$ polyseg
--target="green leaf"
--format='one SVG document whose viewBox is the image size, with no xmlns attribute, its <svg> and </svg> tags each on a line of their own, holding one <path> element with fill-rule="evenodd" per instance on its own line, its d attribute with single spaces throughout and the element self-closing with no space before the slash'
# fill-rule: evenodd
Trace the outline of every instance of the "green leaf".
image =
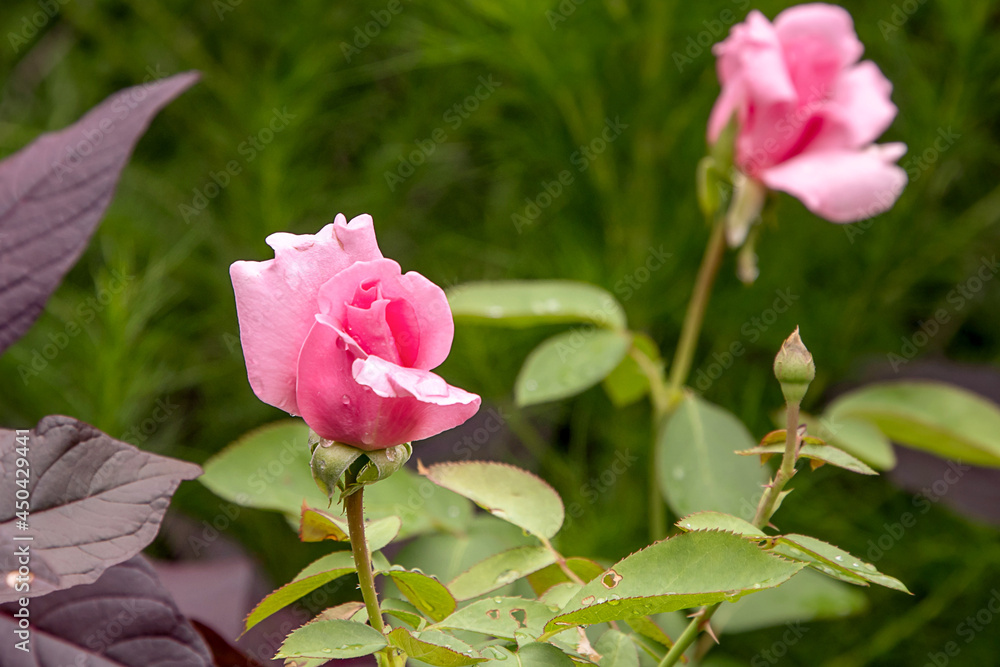
<svg viewBox="0 0 1000 667">
<path fill-rule="evenodd" d="M 631 354 L 627 354 L 618 365 L 603 381 L 603 386 L 613 404 L 617 407 L 623 407 L 640 399 L 649 392 L 649 379 Z M 656 343 L 647 334 L 635 333 L 633 335 L 631 347 L 646 355 L 657 367 L 661 368 L 663 363 Z"/>
<path fill-rule="evenodd" d="M 573 661 L 559 649 L 551 644 L 534 642 L 523 645 L 518 650 L 516 656 L 519 667 L 573 667 Z"/>
<path fill-rule="evenodd" d="M 795 534 L 790 534 L 778 537 L 778 543 L 773 550 L 781 555 L 807 563 L 811 567 L 829 576 L 857 585 L 868 585 L 864 582 L 870 582 L 906 593 L 910 593 L 903 583 L 893 577 L 880 573 L 874 566 L 855 557 L 846 551 L 813 537 Z"/>
<path fill-rule="evenodd" d="M 367 625 L 343 620 L 321 620 L 309 623 L 293 631 L 282 644 L 275 658 L 309 658 L 340 659 L 364 656 L 374 653 L 387 645 L 387 641 L 383 635 Z"/>
<path fill-rule="evenodd" d="M 670 637 L 649 617 L 643 616 L 636 617 L 625 619 L 625 623 L 635 631 L 641 635 L 658 643 L 667 648 L 671 648 L 674 644 Z"/>
<path fill-rule="evenodd" d="M 799 448 L 799 457 L 807 459 L 824 464 L 830 464 L 859 474 L 872 475 L 877 475 L 878 473 L 862 461 L 850 454 L 831 445 L 805 442 Z M 769 444 L 767 445 L 759 445 L 747 450 L 743 450 L 736 453 L 746 456 L 758 455 L 763 457 L 767 457 L 784 453 L 785 444 Z"/>
<path fill-rule="evenodd" d="M 753 516 L 766 480 L 764 470 L 753 460 L 735 455 L 735 451 L 752 448 L 756 444 L 744 425 L 730 413 L 688 392 L 672 416 L 660 427 L 657 440 L 656 463 L 660 489 L 666 501 L 677 515 L 684 516 L 699 510 L 711 510 L 739 516 Z"/>
<path fill-rule="evenodd" d="M 623 332 L 592 328 L 571 330 L 552 337 L 543 342 L 530 353 L 520 371 L 515 384 L 515 401 L 518 406 L 527 406 L 574 396 L 597 384 L 612 372 L 626 355 L 631 343 L 629 334 Z"/>
<path fill-rule="evenodd" d="M 867 596 L 858 589 L 820 574 L 807 568 L 781 586 L 766 590 L 746 598 L 736 605 L 725 605 L 713 616 L 712 625 L 724 633 L 736 633 L 792 623 L 841 618 L 859 613 L 867 607 Z"/>
<path fill-rule="evenodd" d="M 463 532 L 468 529 L 473 519 L 474 508 L 468 500 L 448 490 L 435 485 L 404 467 L 386 479 L 365 489 L 365 515 L 372 519 L 397 516 L 404 521 L 398 537 L 402 539 L 418 534 L 441 531 Z"/>
<path fill-rule="evenodd" d="M 891 442 L 875 425 L 865 419 L 842 417 L 835 418 L 827 413 L 820 417 L 800 412 L 800 421 L 806 424 L 808 433 L 819 437 L 829 444 L 844 450 L 878 470 L 890 470 L 896 466 L 896 457 Z M 776 423 L 782 426 L 785 422 L 784 410 L 776 414 Z"/>
<path fill-rule="evenodd" d="M 545 482 L 531 473 L 509 465 L 493 462 L 470 461 L 438 464 L 427 468 L 421 467 L 420 472 L 436 484 L 468 498 L 494 515 L 516 525 L 537 536 L 548 539 L 557 533 L 564 521 L 564 507 L 557 493 Z"/>
<path fill-rule="evenodd" d="M 705 511 L 707 512 L 696 512 L 677 521 L 675 525 L 685 532 L 703 530 L 721 530 L 731 532 L 735 534 L 759 537 L 768 537 L 765 533 L 749 522 L 734 516 L 718 512 Z"/>
<path fill-rule="evenodd" d="M 639 667 L 639 659 L 635 644 L 627 635 L 611 628 L 603 634 L 594 646 L 594 650 L 602 656 L 599 662 L 600 667 Z"/>
<path fill-rule="evenodd" d="M 300 539 L 304 542 L 315 542 L 327 539 L 338 541 L 349 541 L 349 529 L 346 519 L 323 510 L 303 506 L 299 531 Z M 394 515 L 366 523 L 365 531 L 370 550 L 376 551 L 385 547 L 395 539 L 399 532 L 402 525 L 402 520 Z"/>
<path fill-rule="evenodd" d="M 528 576 L 528 580 L 536 594 L 540 596 L 553 586 L 562 583 L 570 582 L 569 578 L 558 564 L 553 564 Z M 565 560 L 567 565 L 583 582 L 588 582 L 605 572 L 605 568 L 599 564 L 589 559 L 578 557 L 570 557 Z"/>
<path fill-rule="evenodd" d="M 454 598 L 444 585 L 436 579 L 419 571 L 410 571 L 403 569 L 395 569 L 400 566 L 394 567 L 379 573 L 390 577 L 406 598 L 423 613 L 433 620 L 440 621 L 452 613 L 456 607 L 456 602 Z"/>
<path fill-rule="evenodd" d="M 327 583 L 347 574 L 355 572 L 355 565 L 350 551 L 340 551 L 325 556 L 312 563 L 300 572 L 293 581 L 272 592 L 257 604 L 244 621 L 244 632 L 271 615 Z"/>
<path fill-rule="evenodd" d="M 535 638 L 543 633 L 545 624 L 556 614 L 550 607 L 540 602 L 516 597 L 493 597 L 474 602 L 458 610 L 432 627 L 467 631 L 512 640 L 516 640 L 515 633 L 525 633 Z"/>
<path fill-rule="evenodd" d="M 583 585 L 568 581 L 562 583 L 558 583 L 550 587 L 539 597 L 539 601 L 562 610 L 571 599 L 581 590 Z"/>
<path fill-rule="evenodd" d="M 869 420 L 893 441 L 965 463 L 988 466 L 1000 467 L 1000 408 L 994 403 L 966 390 L 946 383 L 927 381 L 897 381 L 870 385 L 841 396 L 828 408 L 827 413 L 836 421 L 842 418 L 859 418 Z"/>
<path fill-rule="evenodd" d="M 527 327 L 555 323 L 592 323 L 602 327 L 620 330 L 626 328 L 626 317 L 623 309 L 609 292 L 588 283 L 560 280 L 544 281 L 504 281 L 467 283 L 448 290 L 448 298 L 455 320 L 512 327 Z"/>
<path fill-rule="evenodd" d="M 298 520 L 303 500 L 311 506 L 326 507 L 329 501 L 313 480 L 310 469 L 309 429 L 302 420 L 286 420 L 268 425 L 248 433 L 209 460 L 204 466 L 205 472 L 198 480 L 219 496 L 242 506 L 282 512 Z"/>
<path fill-rule="evenodd" d="M 406 601 L 395 598 L 382 596 L 381 603 L 381 609 L 383 613 L 390 615 L 406 623 L 416 630 L 422 630 L 427 623 L 416 607 Z"/>
<path fill-rule="evenodd" d="M 517 546 L 537 545 L 537 540 L 518 527 L 484 512 L 477 515 L 466 529 L 457 534 L 440 532 L 421 536 L 407 543 L 400 551 L 396 560 L 407 564 L 411 569 L 418 568 L 422 571 L 434 575 L 440 581 L 450 581 L 469 568 L 488 557 Z M 520 593 L 506 591 L 504 595 L 516 595 Z M 521 586 L 518 581 L 512 588 Z M 428 485 L 435 486 L 430 482 L 425 480 Z"/>
<path fill-rule="evenodd" d="M 426 641 L 423 636 L 417 637 L 404 628 L 397 628 L 387 635 L 389 643 L 405 652 L 408 657 L 439 667 L 464 667 L 487 661 L 486 658 L 470 656 L 446 646 Z"/>
<path fill-rule="evenodd" d="M 364 602 L 351 601 L 328 608 L 319 613 L 314 620 L 348 620 L 361 623 L 365 623 L 369 620 Z"/>
<path fill-rule="evenodd" d="M 746 594 L 776 586 L 786 581 L 806 565 L 778 558 L 761 549 L 745 538 L 724 532 L 698 531 L 679 535 L 654 544 L 622 560 L 601 576 L 587 584 L 566 608 L 570 610 L 548 622 L 546 629 L 551 630 L 569 625 L 592 624 L 689 608 L 728 600 L 733 602 Z"/>
<path fill-rule="evenodd" d="M 493 591 L 541 569 L 555 562 L 555 557 L 548 549 L 538 546 L 521 546 L 499 553 L 480 562 L 451 581 L 447 586 L 457 600 L 462 601 L 471 599 Z"/>
</svg>

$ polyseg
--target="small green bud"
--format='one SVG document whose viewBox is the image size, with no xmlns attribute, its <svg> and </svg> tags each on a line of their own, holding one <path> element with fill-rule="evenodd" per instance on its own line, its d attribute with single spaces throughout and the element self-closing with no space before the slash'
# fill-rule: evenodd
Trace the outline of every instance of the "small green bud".
<svg viewBox="0 0 1000 667">
<path fill-rule="evenodd" d="M 355 492 L 364 485 L 372 484 L 386 478 L 404 466 L 412 454 L 412 444 L 406 443 L 385 449 L 368 451 L 335 441 L 321 438 L 314 432 L 310 432 L 309 444 L 312 450 L 311 469 L 313 477 L 321 491 L 332 501 L 336 493 L 340 493 L 340 499 Z"/>
<path fill-rule="evenodd" d="M 311 469 L 313 477 L 321 491 L 332 501 L 335 493 L 344 489 L 343 477 L 348 468 L 360 457 L 366 453 L 362 450 L 336 441 L 323 439 L 311 433 L 309 444 L 313 449 L 311 461 Z"/>
<path fill-rule="evenodd" d="M 811 354 L 805 346 L 802 341 L 797 327 L 790 337 L 784 342 L 774 361 L 774 372 L 776 377 L 781 384 L 783 395 L 788 403 L 798 405 L 801 401 L 815 376 L 815 365 Z"/>
</svg>

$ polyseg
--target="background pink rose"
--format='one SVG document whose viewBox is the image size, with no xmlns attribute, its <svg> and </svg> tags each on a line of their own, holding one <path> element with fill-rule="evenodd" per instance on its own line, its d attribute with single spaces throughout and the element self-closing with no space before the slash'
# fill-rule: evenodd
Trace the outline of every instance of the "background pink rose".
<svg viewBox="0 0 1000 667">
<path fill-rule="evenodd" d="M 759 11 L 751 11 L 744 23 L 734 26 L 728 38 L 714 47 L 722 91 L 712 110 L 708 130 L 709 142 L 714 142 L 734 115 L 738 125 L 735 147 L 735 163 L 743 173 L 773 189 L 785 191 L 799 198 L 811 211 L 834 222 L 852 222 L 881 213 L 891 207 L 906 184 L 906 173 L 894 163 L 907 149 L 902 143 L 875 145 L 871 143 L 891 124 L 897 110 L 889 99 L 892 86 L 872 61 L 857 62 L 863 51 L 847 11 L 831 4 L 806 4 L 782 11 L 771 24 Z"/>
<path fill-rule="evenodd" d="M 242 343 L 250 384 L 260 400 L 302 417 L 318 435 L 371 451 L 429 437 L 463 423 L 479 409 L 480 397 L 449 385 L 430 370 L 441 364 L 449 353 L 454 333 L 453 318 L 444 291 L 416 272 L 402 274 L 398 263 L 383 257 L 377 245 L 371 216 L 361 215 L 348 222 L 342 214 L 315 235 L 272 234 L 266 241 L 276 251 L 273 261 L 235 261 L 230 271 L 236 297 Z"/>
</svg>

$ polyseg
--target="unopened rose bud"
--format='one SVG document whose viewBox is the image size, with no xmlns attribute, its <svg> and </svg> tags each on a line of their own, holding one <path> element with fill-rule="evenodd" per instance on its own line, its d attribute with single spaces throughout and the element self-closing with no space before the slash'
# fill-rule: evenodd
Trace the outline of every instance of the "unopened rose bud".
<svg viewBox="0 0 1000 667">
<path fill-rule="evenodd" d="M 787 402 L 799 405 L 815 375 L 815 365 L 811 354 L 802 342 L 798 327 L 784 343 L 774 361 L 774 373 L 781 385 L 782 391 Z"/>
</svg>

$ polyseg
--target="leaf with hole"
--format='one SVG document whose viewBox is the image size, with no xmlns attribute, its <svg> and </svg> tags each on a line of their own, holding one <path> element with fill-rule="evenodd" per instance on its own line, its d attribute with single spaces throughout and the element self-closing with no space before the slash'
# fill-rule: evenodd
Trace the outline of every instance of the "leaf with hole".
<svg viewBox="0 0 1000 667">
<path fill-rule="evenodd" d="M 31 431 L 0 430 L 0 485 L 5 491 L 0 496 L 0 541 L 13 546 L 17 537 L 30 537 L 31 573 L 30 590 L 18 591 L 9 586 L 0 591 L 0 603 L 36 596 L 96 581 L 107 568 L 132 558 L 154 540 L 172 496 L 182 480 L 195 479 L 202 471 L 197 465 L 145 452 L 115 439 L 82 422 L 63 416 L 46 416 Z M 25 482 L 31 512 L 26 527 L 16 513 L 15 492 Z M 0 571 L 13 572 L 23 565 L 14 547 L 0 550 Z M 31 470 L 27 479 L 16 473 Z"/>
<path fill-rule="evenodd" d="M 445 645 L 428 641 L 423 632 L 416 636 L 404 628 L 398 628 L 386 635 L 389 643 L 405 652 L 408 657 L 438 667 L 464 667 L 475 664 L 485 662 L 486 658 L 471 656 Z M 439 637 L 437 641 L 442 641 Z"/>
<path fill-rule="evenodd" d="M 549 539 L 557 533 L 564 520 L 564 507 L 558 494 L 544 481 L 531 473 L 509 465 L 493 462 L 470 461 L 437 464 L 427 468 L 420 467 L 420 473 L 436 484 L 468 498 L 494 515 L 542 538 Z"/>
<path fill-rule="evenodd" d="M 576 329 L 555 335 L 543 342 L 528 355 L 515 381 L 515 401 L 518 406 L 527 406 L 575 396 L 599 383 L 613 371 L 626 355 L 631 344 L 630 336 L 624 332 L 592 328 L 588 329 Z"/>
<path fill-rule="evenodd" d="M 545 624 L 556 614 L 550 607 L 540 602 L 516 597 L 502 597 L 498 596 L 477 601 L 470 604 L 437 623 L 433 627 L 468 631 L 490 636 L 512 640 L 516 640 L 515 633 L 522 632 L 535 638 L 543 633 Z"/>
<path fill-rule="evenodd" d="M 612 329 L 624 329 L 626 325 L 625 311 L 612 295 L 599 287 L 586 283 L 563 280 L 503 281 L 465 283 L 448 290 L 448 300 L 456 321 L 512 327 L 526 327 L 558 323 L 589 323 Z"/>
<path fill-rule="evenodd" d="M 765 472 L 756 461 L 735 455 L 736 451 L 752 448 L 756 444 L 745 426 L 731 413 L 688 392 L 672 416 L 658 428 L 655 462 L 660 489 L 665 500 L 677 515 L 684 516 L 700 510 L 711 510 L 739 516 L 753 515 L 766 480 Z"/>
<path fill-rule="evenodd" d="M 777 557 L 761 549 L 748 539 L 726 532 L 700 531 L 678 535 L 652 545 L 623 559 L 601 576 L 587 584 L 561 614 L 547 623 L 546 630 L 553 630 L 564 626 L 592 624 L 656 614 L 726 601 L 734 601 L 747 594 L 780 585 L 801 570 L 806 564 Z"/>
</svg>

